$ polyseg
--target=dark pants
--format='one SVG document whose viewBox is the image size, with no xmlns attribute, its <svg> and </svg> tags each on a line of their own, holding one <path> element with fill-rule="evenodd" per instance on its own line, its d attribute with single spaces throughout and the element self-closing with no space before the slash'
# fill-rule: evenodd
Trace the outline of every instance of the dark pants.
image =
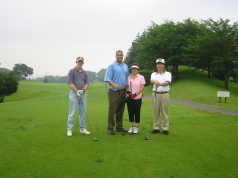
<svg viewBox="0 0 238 178">
<path fill-rule="evenodd" d="M 142 99 L 134 99 L 130 100 L 127 104 L 128 113 L 129 117 L 129 121 L 131 122 L 140 123 L 140 116 L 142 101 Z"/>
<path fill-rule="evenodd" d="M 108 115 L 108 130 L 110 130 L 114 129 L 115 125 L 114 117 L 116 117 L 116 129 L 120 129 L 123 128 L 123 122 L 122 120 L 124 112 L 125 104 L 126 91 L 125 89 L 121 90 L 115 91 L 109 89 L 108 92 L 108 100 L 109 104 Z"/>
</svg>

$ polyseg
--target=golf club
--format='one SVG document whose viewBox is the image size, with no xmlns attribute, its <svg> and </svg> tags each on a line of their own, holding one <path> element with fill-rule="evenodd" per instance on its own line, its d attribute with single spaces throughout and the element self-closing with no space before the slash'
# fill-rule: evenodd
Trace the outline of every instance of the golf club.
<svg viewBox="0 0 238 178">
<path fill-rule="evenodd" d="M 150 135 L 151 135 L 152 126 L 153 124 L 154 118 L 155 112 L 154 114 L 155 110 L 155 102 L 157 91 L 157 87 L 155 93 L 155 94 L 153 102 L 153 108 L 154 110 L 152 116 L 153 114 L 152 119 L 152 120 L 150 128 Z M 152 138 L 149 136 L 147 136 L 146 135 L 145 140 L 149 140 Z"/>
<path fill-rule="evenodd" d="M 87 120 L 92 133 L 93 133 L 92 127 L 91 126 L 87 115 L 86 110 L 83 103 L 81 98 L 79 99 L 80 101 L 82 106 L 85 113 L 86 118 Z M 94 142 L 95 141 L 97 141 L 99 140 L 95 137 L 93 137 Z"/>
<path fill-rule="evenodd" d="M 129 108 L 132 114 L 133 109 L 132 106 L 132 100 L 131 98 L 127 104 L 129 104 L 129 107 L 131 108 Z M 134 133 L 133 132 L 134 128 L 132 126 L 132 132 L 128 132 L 129 135 L 133 135 Z M 133 92 L 132 91 L 132 85 L 130 81 L 130 86 L 129 91 Z M 130 116 L 129 115 L 129 117 L 130 117 Z"/>
</svg>

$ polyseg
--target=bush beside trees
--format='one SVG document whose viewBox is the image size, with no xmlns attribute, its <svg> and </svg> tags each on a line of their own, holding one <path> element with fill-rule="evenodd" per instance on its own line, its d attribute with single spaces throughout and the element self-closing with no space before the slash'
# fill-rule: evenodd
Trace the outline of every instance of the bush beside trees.
<svg viewBox="0 0 238 178">
<path fill-rule="evenodd" d="M 4 97 L 12 94 L 16 92 L 17 92 L 18 88 L 18 84 L 19 84 L 17 79 L 13 72 L 5 73 L 7 72 L 0 72 L 0 103 L 3 103 L 4 101 Z"/>
</svg>

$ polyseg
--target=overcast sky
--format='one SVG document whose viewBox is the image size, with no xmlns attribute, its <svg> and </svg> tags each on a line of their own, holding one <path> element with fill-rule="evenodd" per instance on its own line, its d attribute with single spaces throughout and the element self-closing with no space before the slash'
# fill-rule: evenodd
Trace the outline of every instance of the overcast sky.
<svg viewBox="0 0 238 178">
<path fill-rule="evenodd" d="M 154 22 L 158 24 L 163 23 L 165 19 L 177 22 L 181 22 L 185 19 L 190 18 L 197 20 L 212 18 L 217 21 L 220 18 L 231 20 L 231 24 L 238 21 L 238 0 L 0 0 L 0 58 L 1 68 L 7 68 L 12 70 L 14 64 L 23 63 L 34 69 L 34 73 L 31 78 L 40 77 L 47 75 L 56 75 L 63 76 L 67 75 L 68 71 L 75 66 L 75 60 L 77 56 L 83 56 L 85 60 L 84 69 L 96 72 L 106 67 L 115 60 L 115 54 L 116 50 L 123 50 L 125 55 L 139 32 L 140 34 Z"/>
</svg>

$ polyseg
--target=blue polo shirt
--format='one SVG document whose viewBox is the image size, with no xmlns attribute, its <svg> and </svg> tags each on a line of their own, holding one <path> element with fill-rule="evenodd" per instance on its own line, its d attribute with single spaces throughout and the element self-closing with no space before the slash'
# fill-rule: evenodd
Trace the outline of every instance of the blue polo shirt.
<svg viewBox="0 0 238 178">
<path fill-rule="evenodd" d="M 105 82 L 111 81 L 116 84 L 121 85 L 121 89 L 126 89 L 127 79 L 129 75 L 129 70 L 127 65 L 123 63 L 121 64 L 120 64 L 116 61 L 109 65 L 106 71 L 104 79 Z M 117 89 L 111 85 L 109 84 L 108 83 L 108 88 L 114 91 L 117 91 Z"/>
</svg>

